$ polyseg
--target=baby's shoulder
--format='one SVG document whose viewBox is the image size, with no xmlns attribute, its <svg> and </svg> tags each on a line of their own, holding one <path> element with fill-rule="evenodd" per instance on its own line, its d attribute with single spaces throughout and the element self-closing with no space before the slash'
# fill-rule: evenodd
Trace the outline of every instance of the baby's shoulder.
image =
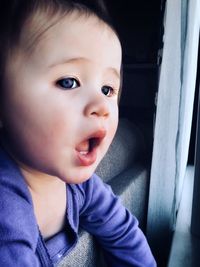
<svg viewBox="0 0 200 267">
<path fill-rule="evenodd" d="M 33 207 L 31 197 L 26 184 L 17 166 L 14 162 L 1 152 L 0 159 L 1 157 L 0 166 L 0 221 L 0 227 L 1 237 L 3 240 L 3 233 L 5 233 L 5 237 L 9 235 L 10 239 L 15 238 L 15 235 L 27 235 L 27 238 L 29 238 L 37 240 L 38 236 L 38 232 L 37 225 L 35 219 Z"/>
<path fill-rule="evenodd" d="M 11 162 L 7 162 L 7 164 L 0 164 L 0 201 L 1 205 L 6 204 L 8 208 L 9 206 L 13 206 L 16 208 L 12 211 L 17 212 L 21 205 L 22 206 L 27 206 L 31 207 L 32 203 L 31 197 L 26 183 L 18 167 L 14 165 L 15 164 Z"/>
</svg>

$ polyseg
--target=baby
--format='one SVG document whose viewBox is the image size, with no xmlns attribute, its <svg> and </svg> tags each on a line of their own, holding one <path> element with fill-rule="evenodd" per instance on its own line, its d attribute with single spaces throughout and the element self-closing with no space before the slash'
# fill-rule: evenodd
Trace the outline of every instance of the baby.
<svg viewBox="0 0 200 267">
<path fill-rule="evenodd" d="M 152 267 L 156 265 L 146 240 L 138 226 L 137 220 L 123 207 L 118 199 L 94 172 L 97 166 L 107 151 L 116 131 L 118 122 L 118 102 L 121 80 L 121 59 L 122 55 L 120 42 L 116 33 L 112 26 L 102 1 L 42 0 L 2 0 L 0 4 L 0 47 L 1 51 L 0 60 L 0 112 L 1 134 L 0 169 L 0 267 L 46 267 L 55 266 L 77 243 L 79 226 L 94 235 L 103 249 L 107 265 L 115 267 L 138 266 Z"/>
</svg>

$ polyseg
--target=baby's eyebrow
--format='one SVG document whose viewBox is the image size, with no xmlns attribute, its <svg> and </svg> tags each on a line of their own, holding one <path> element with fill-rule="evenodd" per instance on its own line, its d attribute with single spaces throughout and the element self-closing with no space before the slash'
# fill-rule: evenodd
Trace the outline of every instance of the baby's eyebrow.
<svg viewBox="0 0 200 267">
<path fill-rule="evenodd" d="M 60 59 L 53 63 L 48 66 L 50 68 L 52 68 L 58 65 L 60 65 L 68 63 L 73 63 L 81 61 L 89 61 L 89 60 L 83 57 L 76 57 L 74 58 L 66 58 Z"/>
<path fill-rule="evenodd" d="M 68 64 L 72 63 L 76 63 L 76 62 L 78 63 L 82 61 L 86 61 L 90 62 L 90 60 L 84 57 L 75 57 L 73 58 L 66 58 L 59 60 L 58 60 L 55 62 L 49 65 L 48 68 L 52 68 L 58 65 L 60 65 L 68 63 Z M 113 67 L 109 67 L 105 69 L 107 70 L 105 71 L 109 71 L 116 76 L 116 78 L 120 80 L 121 78 L 120 72 L 115 68 Z"/>
<path fill-rule="evenodd" d="M 120 80 L 121 78 L 121 76 L 119 72 L 116 68 L 110 67 L 106 69 L 110 71 L 116 76 L 116 78 Z"/>
</svg>

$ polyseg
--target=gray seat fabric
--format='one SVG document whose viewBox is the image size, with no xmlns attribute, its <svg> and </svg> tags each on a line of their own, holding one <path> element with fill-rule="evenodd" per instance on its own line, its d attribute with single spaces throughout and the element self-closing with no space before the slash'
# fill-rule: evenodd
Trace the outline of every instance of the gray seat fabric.
<svg viewBox="0 0 200 267">
<path fill-rule="evenodd" d="M 79 234 L 79 238 L 78 242 L 76 246 L 62 261 L 59 265 L 59 267 L 105 267 L 106 265 L 104 261 L 102 256 L 102 252 L 100 248 L 98 248 L 98 244 L 96 243 L 94 238 L 84 230 L 80 229 Z"/>
<path fill-rule="evenodd" d="M 124 206 L 132 212 L 136 216 L 139 221 L 140 226 L 145 232 L 146 220 L 146 215 L 148 200 L 149 177 L 149 172 L 148 168 L 138 162 L 135 166 L 125 171 L 107 183 L 111 185 L 111 186 L 115 194 L 119 196 Z"/>
<path fill-rule="evenodd" d="M 140 223 L 140 226 L 144 231 L 146 223 L 146 213 L 148 196 L 149 176 L 149 170 L 145 163 L 141 161 L 142 156 L 145 152 L 145 141 L 143 135 L 137 127 L 125 119 L 121 119 L 119 125 L 118 130 L 114 139 L 107 153 L 97 169 L 96 172 L 103 180 L 110 184 L 115 194 L 119 196 L 122 202 L 138 219 Z M 59 267 L 105 267 L 106 265 L 103 259 L 101 250 L 93 237 L 82 229 L 79 230 L 79 241 L 75 248 L 60 262 Z"/>
</svg>

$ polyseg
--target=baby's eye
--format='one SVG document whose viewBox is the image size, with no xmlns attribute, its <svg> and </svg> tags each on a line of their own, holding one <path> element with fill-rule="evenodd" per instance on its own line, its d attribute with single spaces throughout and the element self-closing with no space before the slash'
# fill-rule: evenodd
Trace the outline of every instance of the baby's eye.
<svg viewBox="0 0 200 267">
<path fill-rule="evenodd" d="M 60 79 L 56 82 L 56 86 L 57 85 L 62 89 L 73 89 L 79 87 L 80 85 L 79 81 L 77 79 L 70 77 L 68 78 L 64 78 Z"/>
<path fill-rule="evenodd" d="M 115 95 L 117 90 L 116 90 L 110 86 L 103 86 L 101 89 L 102 93 L 107 96 L 110 97 L 114 95 Z"/>
</svg>

